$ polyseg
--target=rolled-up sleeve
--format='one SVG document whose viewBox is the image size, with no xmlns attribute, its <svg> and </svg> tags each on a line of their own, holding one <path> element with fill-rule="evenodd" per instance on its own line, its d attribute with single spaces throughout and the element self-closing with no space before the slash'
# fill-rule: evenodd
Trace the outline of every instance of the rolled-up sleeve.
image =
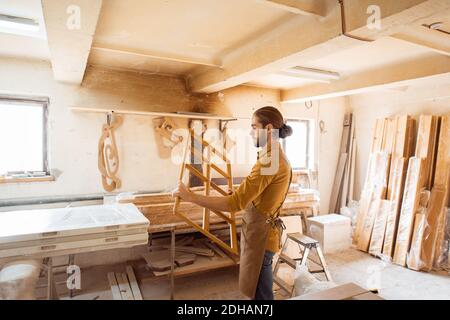
<svg viewBox="0 0 450 320">
<path fill-rule="evenodd" d="M 240 211 L 246 208 L 248 204 L 260 195 L 264 190 L 272 181 L 274 176 L 272 175 L 261 175 L 261 165 L 258 161 L 252 169 L 251 173 L 245 179 L 234 193 L 228 197 L 229 204 L 232 212 Z"/>
</svg>

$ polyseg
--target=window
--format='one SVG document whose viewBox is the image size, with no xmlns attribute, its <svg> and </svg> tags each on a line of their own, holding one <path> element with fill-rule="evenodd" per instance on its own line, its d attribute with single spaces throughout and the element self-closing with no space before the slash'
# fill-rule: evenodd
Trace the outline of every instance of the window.
<svg viewBox="0 0 450 320">
<path fill-rule="evenodd" d="M 312 167 L 313 161 L 313 138 L 312 129 L 313 125 L 311 120 L 291 120 L 286 120 L 286 124 L 292 127 L 293 131 L 293 135 L 283 140 L 283 148 L 294 170 L 308 169 Z"/>
<path fill-rule="evenodd" d="M 17 98 L 8 98 L 0 96 L 0 148 L 1 152 L 0 159 L 0 175 L 16 178 L 41 176 L 48 175 L 47 146 L 46 128 L 47 118 L 47 108 L 48 100 L 44 99 L 36 100 L 32 100 Z"/>
</svg>

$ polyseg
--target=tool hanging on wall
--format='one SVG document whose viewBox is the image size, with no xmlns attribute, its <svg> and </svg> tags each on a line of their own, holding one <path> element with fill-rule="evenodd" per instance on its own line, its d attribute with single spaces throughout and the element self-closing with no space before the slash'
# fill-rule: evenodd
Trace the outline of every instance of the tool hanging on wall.
<svg viewBox="0 0 450 320">
<path fill-rule="evenodd" d="M 98 168 L 102 177 L 102 184 L 104 189 L 109 192 L 121 187 L 121 180 L 116 176 L 119 168 L 119 159 L 117 147 L 114 135 L 114 131 L 122 124 L 123 120 L 120 116 L 113 116 L 112 112 L 107 115 L 107 123 L 102 126 L 102 134 L 99 141 L 98 148 Z"/>
<path fill-rule="evenodd" d="M 179 143 L 183 141 L 183 137 L 182 136 L 175 133 L 176 129 L 178 129 L 178 127 L 170 118 L 164 117 L 161 124 L 156 126 L 155 129 L 158 134 L 163 138 L 164 144 L 165 147 L 172 148 L 176 146 Z"/>
<path fill-rule="evenodd" d="M 212 146 L 206 141 L 196 135 L 194 130 L 190 128 L 190 139 L 186 142 L 179 179 L 182 183 L 186 169 L 201 180 L 204 184 L 205 188 L 205 195 L 209 195 L 211 187 L 225 197 L 232 193 L 233 182 L 230 162 L 225 155 Z M 220 246 L 224 249 L 233 254 L 238 255 L 238 248 L 236 226 L 236 219 L 234 213 L 226 213 L 210 210 L 205 208 L 203 212 L 203 225 L 201 226 L 192 220 L 184 213 L 179 211 L 180 203 L 180 198 L 176 197 L 173 213 L 181 218 L 198 231 Z M 209 222 L 211 211 L 230 224 L 230 244 L 227 244 L 209 231 Z M 197 153 L 196 158 L 201 160 L 206 172 L 206 176 L 201 172 L 195 168 L 192 164 L 186 163 L 187 154 L 192 152 Z M 211 180 L 211 169 L 213 169 L 227 180 L 228 191 L 225 191 Z M 226 172 L 218 167 L 216 164 L 212 163 L 212 157 L 213 153 L 225 162 L 227 167 Z M 198 149 L 192 147 L 192 143 L 197 143 L 203 146 L 206 153 L 206 159 L 204 154 L 199 154 Z"/>
</svg>

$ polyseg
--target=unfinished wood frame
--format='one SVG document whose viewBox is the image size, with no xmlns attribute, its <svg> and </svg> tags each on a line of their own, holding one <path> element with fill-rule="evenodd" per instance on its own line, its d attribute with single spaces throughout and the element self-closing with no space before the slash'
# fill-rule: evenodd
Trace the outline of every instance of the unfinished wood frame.
<svg viewBox="0 0 450 320">
<path fill-rule="evenodd" d="M 231 166 L 230 162 L 226 156 L 203 139 L 198 137 L 193 129 L 190 129 L 190 139 L 186 142 L 185 150 L 183 155 L 181 169 L 179 177 L 179 181 L 183 181 L 184 175 L 187 170 L 198 178 L 204 183 L 205 189 L 205 195 L 209 196 L 212 188 L 223 196 L 227 196 L 232 193 L 232 187 L 233 189 Z M 238 249 L 236 225 L 236 220 L 234 212 L 228 214 L 221 212 L 204 208 L 203 213 L 203 222 L 201 226 L 191 219 L 184 213 L 180 209 L 180 198 L 177 198 L 173 209 L 174 214 L 181 218 L 196 230 L 227 251 L 238 256 Z M 215 213 L 219 217 L 229 224 L 230 232 L 230 246 L 226 243 L 210 232 L 209 228 L 210 216 L 211 212 Z M 196 148 L 192 148 L 191 141 L 202 145 L 207 154 L 206 159 L 203 153 L 195 155 L 201 160 L 207 175 L 205 175 L 193 166 L 192 164 L 186 163 L 186 159 L 189 147 L 194 153 L 199 152 Z M 228 183 L 228 191 L 224 190 L 215 183 L 211 181 L 211 169 L 213 169 L 225 178 Z M 227 168 L 226 172 L 213 163 L 213 155 L 215 155 L 225 162 Z"/>
</svg>

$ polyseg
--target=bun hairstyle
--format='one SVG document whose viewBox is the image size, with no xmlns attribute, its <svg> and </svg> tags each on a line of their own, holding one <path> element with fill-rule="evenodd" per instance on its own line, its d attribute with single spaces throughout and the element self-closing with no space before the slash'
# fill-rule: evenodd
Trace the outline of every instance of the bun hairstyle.
<svg viewBox="0 0 450 320">
<path fill-rule="evenodd" d="M 255 111 L 254 114 L 258 119 L 261 124 L 265 127 L 271 123 L 274 128 L 279 130 L 279 137 L 283 139 L 287 137 L 292 135 L 293 131 L 292 127 L 285 124 L 281 112 L 277 109 L 271 106 L 266 106 Z"/>
</svg>

